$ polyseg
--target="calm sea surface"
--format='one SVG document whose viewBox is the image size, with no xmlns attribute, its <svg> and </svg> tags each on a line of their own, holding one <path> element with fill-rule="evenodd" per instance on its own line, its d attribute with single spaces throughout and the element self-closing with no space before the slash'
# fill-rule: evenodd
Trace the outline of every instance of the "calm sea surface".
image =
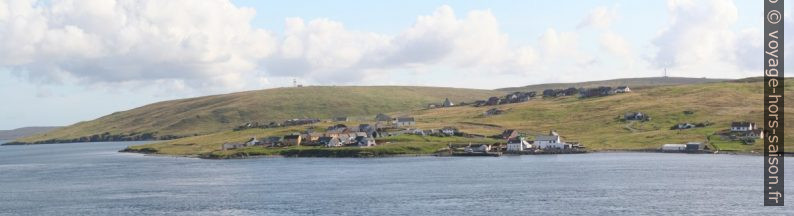
<svg viewBox="0 0 794 216">
<path fill-rule="evenodd" d="M 109 143 L 91 143 L 0 147 L 0 215 L 341 215 L 660 215 L 794 215 L 794 199 L 788 207 L 762 207 L 762 157 L 754 156 L 633 153 L 601 153 L 574 155 L 483 157 L 410 157 L 363 159 L 341 158 L 269 158 L 238 160 L 207 160 L 188 158 L 147 156 L 116 151 L 134 143 Z"/>
</svg>

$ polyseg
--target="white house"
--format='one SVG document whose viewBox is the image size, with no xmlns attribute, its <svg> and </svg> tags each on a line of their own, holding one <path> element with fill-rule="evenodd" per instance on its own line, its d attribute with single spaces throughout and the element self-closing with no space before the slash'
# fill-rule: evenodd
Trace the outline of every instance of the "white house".
<svg viewBox="0 0 794 216">
<path fill-rule="evenodd" d="M 333 137 L 328 137 L 327 141 L 324 142 L 325 146 L 328 147 L 340 147 L 344 145 L 345 144 L 342 139 Z"/>
<path fill-rule="evenodd" d="M 441 133 L 451 136 L 453 136 L 458 130 L 455 128 L 449 127 L 445 127 L 441 129 Z"/>
<path fill-rule="evenodd" d="M 398 117 L 393 122 L 395 126 L 402 127 L 412 126 L 416 124 L 415 119 L 412 117 Z"/>
<path fill-rule="evenodd" d="M 470 143 L 470 145 L 465 147 L 464 150 L 467 153 L 486 153 L 490 151 L 491 149 L 491 145 L 483 144 L 475 145 L 471 145 Z"/>
<path fill-rule="evenodd" d="M 260 143 L 260 142 L 256 137 L 252 137 L 252 138 L 248 140 L 245 144 L 245 146 L 250 146 L 259 145 Z"/>
<path fill-rule="evenodd" d="M 356 137 L 356 140 L 357 146 L 362 147 L 368 147 L 375 146 L 376 144 L 375 139 L 368 137 L 362 136 L 358 136 L 360 137 Z"/>
<path fill-rule="evenodd" d="M 731 127 L 731 131 L 736 132 L 744 132 L 751 131 L 757 129 L 756 126 L 756 124 L 751 122 L 732 122 Z"/>
<path fill-rule="evenodd" d="M 627 86 L 619 86 L 614 89 L 615 93 L 624 93 L 631 92 L 630 88 Z"/>
<path fill-rule="evenodd" d="M 559 135 L 556 132 L 552 131 L 548 135 L 544 135 L 536 136 L 535 139 L 534 145 L 541 149 L 552 148 L 560 149 L 564 149 L 566 144 L 562 142 Z"/>
<path fill-rule="evenodd" d="M 507 146 L 507 150 L 505 151 L 512 152 L 519 152 L 524 151 L 532 147 L 523 137 L 520 137 L 516 139 L 512 139 L 508 140 Z"/>
</svg>

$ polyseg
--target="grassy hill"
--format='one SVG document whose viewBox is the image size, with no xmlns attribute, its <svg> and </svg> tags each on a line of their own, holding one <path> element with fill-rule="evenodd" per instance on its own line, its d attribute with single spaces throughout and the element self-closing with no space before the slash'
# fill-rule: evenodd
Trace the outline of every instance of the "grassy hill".
<svg viewBox="0 0 794 216">
<path fill-rule="evenodd" d="M 0 130 L 0 140 L 12 140 L 41 133 L 43 133 L 57 129 L 58 127 L 22 127 L 24 128 L 20 128 L 9 130 Z"/>
<path fill-rule="evenodd" d="M 525 91 L 534 91 L 541 92 L 546 89 L 552 89 L 567 88 L 571 87 L 580 88 L 580 87 L 587 88 L 602 86 L 608 86 L 612 87 L 621 86 L 628 86 L 633 89 L 639 89 L 648 87 L 691 84 L 710 83 L 717 82 L 730 81 L 726 79 L 689 78 L 687 77 L 648 77 L 646 78 L 629 78 L 608 80 L 594 81 L 575 83 L 550 83 L 546 84 L 530 85 L 522 87 L 516 87 L 497 89 L 497 90 L 506 92 Z"/>
<path fill-rule="evenodd" d="M 551 130 L 557 130 L 566 141 L 578 141 L 592 150 L 655 149 L 665 143 L 682 143 L 690 141 L 708 141 L 721 151 L 753 152 L 761 150 L 762 141 L 752 146 L 708 137 L 716 131 L 729 128 L 731 121 L 753 121 L 758 123 L 762 122 L 763 102 L 762 82 L 752 79 L 738 81 L 651 87 L 637 90 L 630 93 L 597 98 L 581 99 L 573 97 L 534 100 L 522 103 L 485 107 L 473 107 L 469 106 L 423 110 L 411 110 L 391 113 L 394 115 L 411 115 L 417 118 L 417 128 L 430 129 L 453 126 L 465 132 L 486 135 L 495 135 L 506 129 L 516 129 L 530 136 L 547 133 Z M 430 153 L 451 142 L 465 143 L 473 140 L 462 139 L 448 140 L 407 135 L 380 140 L 392 143 L 372 148 L 365 149 L 353 148 L 316 149 L 301 147 L 274 149 L 255 147 L 230 151 L 219 151 L 223 142 L 242 142 L 253 136 L 281 135 L 304 130 L 306 126 L 274 129 L 256 129 L 240 131 L 228 131 L 202 136 L 180 139 L 167 142 L 130 147 L 135 150 L 146 149 L 150 152 L 174 155 L 213 155 L 222 157 L 237 153 L 293 155 L 308 151 L 328 151 L 320 155 L 338 155 L 345 152 L 364 153 L 371 155 L 387 154 L 391 152 L 410 153 Z M 636 111 L 647 113 L 653 118 L 650 122 L 622 122 L 619 117 L 625 113 Z M 678 131 L 668 129 L 678 123 L 707 121 L 714 124 L 708 127 Z M 505 110 L 501 115 L 486 117 L 482 115 L 484 111 L 494 107 Z M 786 99 L 794 100 L 793 86 L 788 86 Z M 794 126 L 794 121 L 790 118 L 784 123 Z M 327 125 L 320 124 L 315 127 L 321 128 Z M 683 111 L 692 111 L 688 115 Z M 793 138 L 789 134 L 786 139 Z"/>
<path fill-rule="evenodd" d="M 498 91 L 452 88 L 421 87 L 371 86 L 343 87 L 316 86 L 318 87 L 281 88 L 234 93 L 160 102 L 122 112 L 118 112 L 90 121 L 82 122 L 45 133 L 18 139 L 17 142 L 28 143 L 43 143 L 85 141 L 100 141 L 115 137 L 114 139 L 159 139 L 207 134 L 231 129 L 246 122 L 253 121 L 263 122 L 278 121 L 294 118 L 330 118 L 336 116 L 354 116 L 369 117 L 382 112 L 390 112 L 415 109 L 424 107 L 429 103 L 440 103 L 447 97 L 454 101 L 469 101 L 502 94 Z"/>
</svg>

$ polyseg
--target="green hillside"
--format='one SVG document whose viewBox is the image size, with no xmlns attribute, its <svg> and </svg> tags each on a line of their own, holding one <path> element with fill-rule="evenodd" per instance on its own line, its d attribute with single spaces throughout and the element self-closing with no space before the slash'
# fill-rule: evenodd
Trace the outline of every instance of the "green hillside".
<svg viewBox="0 0 794 216">
<path fill-rule="evenodd" d="M 85 141 L 99 141 L 109 139 L 123 140 L 136 139 L 160 139 L 207 134 L 231 129 L 246 122 L 253 121 L 263 122 L 278 121 L 294 118 L 316 118 L 327 119 L 335 116 L 368 117 L 383 112 L 417 109 L 425 106 L 429 103 L 440 103 L 447 97 L 454 101 L 469 101 L 502 94 L 498 91 L 452 88 L 377 86 L 340 87 L 318 86 L 316 87 L 281 88 L 234 93 L 160 102 L 122 112 L 118 112 L 90 121 L 82 122 L 45 133 L 19 139 L 17 142 L 28 143 L 43 143 Z"/>
<path fill-rule="evenodd" d="M 521 87 L 516 87 L 497 89 L 498 90 L 506 92 L 525 91 L 534 91 L 541 92 L 546 89 L 570 88 L 568 87 L 581 88 L 579 87 L 587 88 L 603 86 L 608 86 L 612 87 L 621 86 L 629 86 L 633 89 L 660 86 L 692 84 L 709 83 L 726 81 L 730 81 L 726 79 L 691 78 L 685 77 L 648 77 L 646 78 L 630 78 L 607 80 L 582 82 L 578 83 L 551 83 L 525 86 Z"/>
<path fill-rule="evenodd" d="M 641 89 L 628 93 L 596 98 L 582 99 L 571 97 L 532 100 L 528 102 L 486 107 L 473 107 L 469 106 L 423 110 L 419 109 L 390 113 L 394 115 L 411 115 L 417 118 L 417 128 L 434 129 L 453 125 L 464 132 L 486 135 L 495 135 L 506 129 L 516 129 L 530 136 L 547 133 L 555 129 L 566 141 L 577 141 L 592 150 L 655 149 L 665 143 L 682 143 L 692 141 L 709 141 L 713 146 L 722 151 L 751 152 L 760 150 L 762 142 L 750 145 L 716 139 L 708 140 L 708 136 L 719 130 L 728 129 L 732 121 L 748 121 L 761 122 L 763 109 L 763 95 L 762 82 L 750 79 L 741 81 L 653 87 Z M 319 155 L 339 155 L 341 151 L 358 151 L 377 155 L 384 152 L 415 153 L 431 153 L 451 142 L 465 143 L 472 140 L 461 139 L 453 140 L 440 140 L 409 135 L 381 140 L 390 143 L 373 148 L 338 148 L 308 149 L 304 147 L 279 149 L 256 147 L 230 151 L 219 151 L 223 142 L 242 142 L 253 136 L 262 137 L 272 135 L 282 135 L 307 129 L 299 126 L 289 128 L 231 131 L 152 144 L 132 147 L 135 151 L 146 148 L 150 152 L 173 155 L 228 155 L 242 152 L 252 154 L 291 154 L 297 151 L 330 151 Z M 627 112 L 645 112 L 653 119 L 646 122 L 624 122 L 618 117 Z M 712 122 L 712 126 L 678 131 L 668 129 L 676 124 L 685 122 Z M 494 107 L 504 110 L 502 115 L 485 117 L 481 114 L 486 110 Z M 794 94 L 790 85 L 786 90 L 786 98 L 792 101 Z M 790 117 L 785 124 L 794 125 Z M 368 123 L 363 121 L 348 124 Z M 789 134 L 786 139 L 792 138 Z M 318 128 L 326 126 L 321 124 Z"/>
<path fill-rule="evenodd" d="M 43 133 L 57 129 L 60 127 L 48 126 L 43 126 L 41 127 L 26 127 L 9 130 L 0 130 L 0 140 L 12 140 L 41 133 Z"/>
</svg>

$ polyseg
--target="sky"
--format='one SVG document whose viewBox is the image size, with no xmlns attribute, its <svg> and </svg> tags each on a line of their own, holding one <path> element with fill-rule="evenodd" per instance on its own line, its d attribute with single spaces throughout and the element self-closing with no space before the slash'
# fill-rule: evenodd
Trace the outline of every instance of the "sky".
<svg viewBox="0 0 794 216">
<path fill-rule="evenodd" d="M 762 75 L 763 1 L 696 0 L 613 1 L 439 1 L 433 0 L 367 1 L 155 0 L 0 0 L 0 130 L 29 126 L 68 125 L 159 101 L 240 91 L 292 86 L 294 80 L 303 85 L 414 85 L 490 89 L 553 82 L 575 82 L 620 78 L 661 76 L 666 68 L 671 76 L 722 78 L 739 78 Z M 794 23 L 786 14 L 786 25 Z"/>
</svg>

